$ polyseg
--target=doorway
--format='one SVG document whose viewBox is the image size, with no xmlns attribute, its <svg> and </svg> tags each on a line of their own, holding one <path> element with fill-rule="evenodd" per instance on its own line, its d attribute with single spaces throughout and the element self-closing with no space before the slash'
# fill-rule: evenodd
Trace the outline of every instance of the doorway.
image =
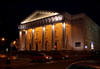
<svg viewBox="0 0 100 69">
<path fill-rule="evenodd" d="M 29 44 L 29 49 L 31 52 L 31 44 Z"/>
<path fill-rule="evenodd" d="M 57 42 L 55 42 L 55 50 L 57 50 Z"/>
<path fill-rule="evenodd" d="M 38 44 L 36 44 L 36 51 L 38 51 Z"/>
</svg>

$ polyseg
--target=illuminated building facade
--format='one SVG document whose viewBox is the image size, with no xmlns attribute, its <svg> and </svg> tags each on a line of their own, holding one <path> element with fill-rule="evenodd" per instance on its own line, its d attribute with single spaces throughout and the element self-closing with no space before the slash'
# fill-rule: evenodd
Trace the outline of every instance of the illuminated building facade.
<svg viewBox="0 0 100 69">
<path fill-rule="evenodd" d="M 19 33 L 19 39 L 20 41 L 19 50 L 25 51 L 23 50 L 34 51 L 39 51 L 43 50 L 45 51 L 58 50 L 56 51 L 63 50 L 67 50 L 84 51 L 89 51 L 94 50 L 96 51 L 100 49 L 100 29 L 98 25 L 96 25 L 96 23 L 91 20 L 88 16 L 83 13 L 78 14 L 74 15 L 70 15 L 69 13 L 65 12 L 46 11 L 40 10 L 38 10 L 34 12 L 19 24 L 18 23 Z"/>
</svg>

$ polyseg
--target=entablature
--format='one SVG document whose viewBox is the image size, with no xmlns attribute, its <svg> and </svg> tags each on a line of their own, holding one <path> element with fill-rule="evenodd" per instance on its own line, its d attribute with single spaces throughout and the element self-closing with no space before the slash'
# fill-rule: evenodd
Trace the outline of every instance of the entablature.
<svg viewBox="0 0 100 69">
<path fill-rule="evenodd" d="M 64 20 L 64 16 L 62 15 L 57 15 L 53 16 L 41 19 L 34 21 L 23 24 L 18 25 L 18 26 L 20 30 L 32 28 L 46 25 L 53 24 L 58 22 L 62 22 Z"/>
</svg>

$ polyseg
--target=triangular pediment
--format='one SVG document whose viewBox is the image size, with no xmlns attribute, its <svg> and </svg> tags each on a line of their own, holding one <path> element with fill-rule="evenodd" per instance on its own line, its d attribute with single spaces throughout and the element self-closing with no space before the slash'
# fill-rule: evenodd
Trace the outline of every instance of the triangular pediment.
<svg viewBox="0 0 100 69">
<path fill-rule="evenodd" d="M 31 15 L 21 22 L 21 24 L 23 24 L 34 21 L 48 17 L 56 15 L 60 14 L 59 13 L 50 11 L 36 11 L 31 14 Z"/>
</svg>

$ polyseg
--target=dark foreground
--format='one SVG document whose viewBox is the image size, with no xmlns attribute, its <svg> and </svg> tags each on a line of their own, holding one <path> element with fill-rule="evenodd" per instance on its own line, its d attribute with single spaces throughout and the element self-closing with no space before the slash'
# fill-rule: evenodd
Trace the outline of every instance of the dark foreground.
<svg viewBox="0 0 100 69">
<path fill-rule="evenodd" d="M 81 56 L 73 56 L 73 57 L 66 60 L 52 60 L 49 62 L 34 62 L 36 63 L 32 62 L 29 58 L 23 58 L 17 59 L 17 62 L 16 60 L 12 60 L 11 64 L 9 65 L 5 65 L 7 64 L 3 65 L 1 62 L 0 64 L 4 66 L 0 66 L 0 69 L 64 69 L 73 62 L 81 60 L 99 60 L 100 56 L 94 56 L 90 55 L 92 56 L 83 56 L 85 57 Z M 2 61 L 3 61 L 3 60 L 2 59 Z M 15 65 L 15 63 L 16 63 L 16 64 Z"/>
</svg>

